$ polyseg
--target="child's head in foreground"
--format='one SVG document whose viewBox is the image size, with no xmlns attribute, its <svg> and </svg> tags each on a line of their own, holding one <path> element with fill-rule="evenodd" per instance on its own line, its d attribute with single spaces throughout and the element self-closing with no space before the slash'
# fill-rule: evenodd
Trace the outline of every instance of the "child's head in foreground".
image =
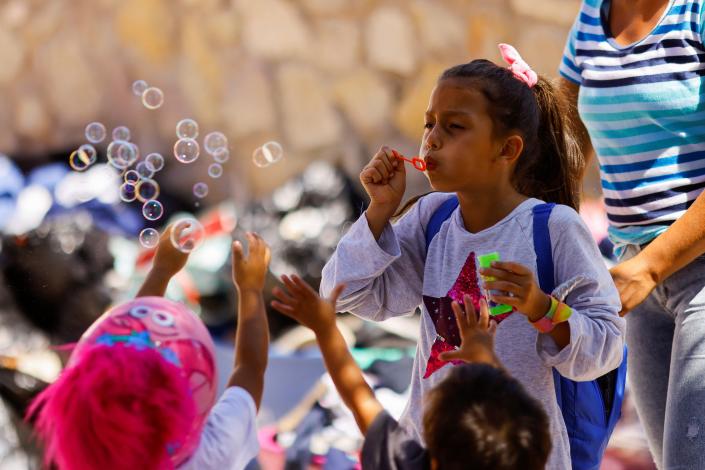
<svg viewBox="0 0 705 470">
<path fill-rule="evenodd" d="M 580 178 L 584 165 L 584 160 L 577 146 L 567 118 L 566 101 L 551 82 L 535 74 L 510 45 L 499 45 L 503 56 L 511 68 L 485 60 L 476 60 L 449 68 L 440 77 L 432 93 L 425 119 L 425 127 L 420 153 L 427 163 L 427 175 L 433 188 L 438 191 L 498 194 L 511 190 L 528 197 L 533 197 L 577 208 Z"/>
<path fill-rule="evenodd" d="M 502 370 L 486 364 L 467 364 L 454 367 L 447 377 L 428 394 L 423 418 L 424 436 L 434 470 L 459 470 L 464 469 L 485 470 L 539 470 L 545 467 L 551 448 L 548 420 L 540 404 L 526 392 L 520 383 Z"/>
<path fill-rule="evenodd" d="M 97 320 L 84 334 L 73 351 L 69 362 L 59 378 L 36 399 L 29 412 L 45 445 L 46 460 L 62 470 L 172 469 L 187 460 L 198 445 L 200 434 L 216 394 L 214 345 L 207 330 L 199 318 L 182 304 L 159 297 L 140 297 L 112 308 Z"/>
</svg>

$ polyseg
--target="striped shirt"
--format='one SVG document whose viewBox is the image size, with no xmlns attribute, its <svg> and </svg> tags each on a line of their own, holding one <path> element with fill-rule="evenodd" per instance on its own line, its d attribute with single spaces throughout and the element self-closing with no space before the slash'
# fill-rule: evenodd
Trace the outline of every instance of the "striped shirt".
<svg viewBox="0 0 705 470">
<path fill-rule="evenodd" d="M 610 225 L 610 236 L 619 248 L 629 243 L 643 244 L 657 236 L 686 211 L 705 187 L 705 80 L 705 48 L 703 44 L 703 0 L 671 0 L 658 24 L 644 39 L 627 46 L 621 46 L 610 36 L 608 22 L 609 0 L 585 0 L 568 38 L 559 72 L 562 76 L 580 85 L 578 109 L 590 135 L 600 166 L 601 179 Z"/>
</svg>

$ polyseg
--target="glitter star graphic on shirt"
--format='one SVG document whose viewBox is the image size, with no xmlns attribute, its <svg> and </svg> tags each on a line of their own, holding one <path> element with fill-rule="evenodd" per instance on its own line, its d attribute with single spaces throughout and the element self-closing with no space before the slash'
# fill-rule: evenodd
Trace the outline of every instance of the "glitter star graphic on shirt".
<svg viewBox="0 0 705 470">
<path fill-rule="evenodd" d="M 443 361 L 438 357 L 442 352 L 450 351 L 460 346 L 461 340 L 454 313 L 451 306 L 452 301 L 457 301 L 462 307 L 464 303 L 463 298 L 465 294 L 470 295 L 475 311 L 479 312 L 482 295 L 478 280 L 475 252 L 471 252 L 468 256 L 459 275 L 454 284 L 445 296 L 440 298 L 423 295 L 423 302 L 433 322 L 437 335 L 432 347 L 424 378 L 428 378 L 435 372 L 446 365 L 448 361 Z M 492 317 L 498 323 L 508 317 L 512 312 Z M 459 364 L 458 360 L 452 363 Z"/>
</svg>

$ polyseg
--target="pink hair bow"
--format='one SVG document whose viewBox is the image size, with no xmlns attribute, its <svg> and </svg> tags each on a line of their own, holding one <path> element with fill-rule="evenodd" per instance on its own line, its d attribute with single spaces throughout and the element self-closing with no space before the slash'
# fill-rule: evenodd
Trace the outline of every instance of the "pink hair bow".
<svg viewBox="0 0 705 470">
<path fill-rule="evenodd" d="M 538 76 L 522 58 L 516 49 L 512 46 L 508 44 L 499 44 L 500 53 L 504 61 L 509 65 L 509 69 L 515 76 L 515 77 L 524 82 L 532 89 L 538 81 Z"/>
</svg>

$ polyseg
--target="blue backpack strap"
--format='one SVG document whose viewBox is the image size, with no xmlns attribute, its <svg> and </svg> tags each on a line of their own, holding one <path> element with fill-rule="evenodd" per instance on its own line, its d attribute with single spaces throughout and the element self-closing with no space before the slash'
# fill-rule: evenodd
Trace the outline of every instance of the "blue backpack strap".
<svg viewBox="0 0 705 470">
<path fill-rule="evenodd" d="M 426 253 L 428 249 L 433 239 L 439 231 L 444 221 L 447 220 L 458 206 L 459 202 L 457 196 L 453 195 L 452 197 L 442 203 L 435 211 L 432 215 L 426 227 L 425 237 L 426 245 Z"/>
<path fill-rule="evenodd" d="M 621 414 L 626 372 L 626 346 L 623 362 L 618 369 L 602 377 L 610 376 L 609 386 L 614 394 L 611 412 L 601 421 L 605 407 L 598 381 L 576 382 L 561 376 L 554 367 L 553 372 L 557 401 L 562 413 L 570 443 L 572 468 L 576 470 L 598 470 L 610 436 Z M 533 229 L 534 247 L 537 258 L 537 266 L 540 288 L 549 294 L 555 287 L 555 277 L 552 253 L 552 247 L 548 222 L 555 204 L 541 204 L 533 207 Z"/>
<path fill-rule="evenodd" d="M 540 204 L 533 207 L 533 236 L 535 253 L 537 258 L 537 266 L 540 286 L 543 291 L 548 293 L 552 292 L 555 287 L 555 283 L 554 266 L 552 254 L 552 245 L 548 223 L 550 216 L 555 204 L 551 203 L 549 204 Z"/>
</svg>

